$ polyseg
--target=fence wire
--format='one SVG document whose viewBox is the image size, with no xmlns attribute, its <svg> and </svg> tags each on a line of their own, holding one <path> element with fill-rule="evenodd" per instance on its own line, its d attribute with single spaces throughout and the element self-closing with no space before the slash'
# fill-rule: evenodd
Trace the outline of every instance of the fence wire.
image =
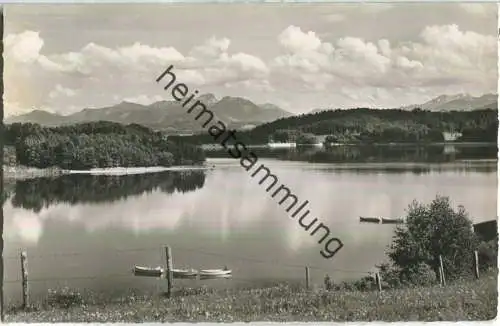
<svg viewBox="0 0 500 326">
<path fill-rule="evenodd" d="M 275 260 L 268 260 L 236 255 L 231 255 L 184 247 L 175 247 L 174 251 L 189 252 L 203 255 L 214 256 L 234 260 L 242 261 L 253 264 L 263 264 L 277 266 L 284 268 L 304 269 L 306 265 L 293 264 Z M 89 276 L 73 276 L 61 277 L 39 278 L 29 278 L 28 282 L 40 282 L 49 281 L 72 280 L 95 279 L 105 278 L 128 277 L 134 274 L 130 271 L 128 273 L 112 274 L 105 274 Z M 80 256 L 95 255 L 95 252 L 85 252 L 64 252 L 44 254 L 28 254 L 28 260 L 34 260 L 61 257 L 75 257 Z M 111 249 L 107 251 L 99 251 L 100 254 L 105 252 L 112 253 L 151 252 L 162 252 L 164 246 L 135 248 L 123 248 Z M 327 268 L 307 265 L 309 269 L 329 273 L 335 272 L 344 273 L 354 273 L 359 274 L 370 275 L 374 272 L 372 271 L 332 268 Z M 6 279 L 3 284 L 22 282 L 22 279 L 14 279 L 12 280 Z M 21 256 L 4 256 L 3 259 L 8 260 L 19 260 Z M 246 279 L 232 276 L 231 279 L 236 280 L 255 282 L 255 279 Z"/>
</svg>

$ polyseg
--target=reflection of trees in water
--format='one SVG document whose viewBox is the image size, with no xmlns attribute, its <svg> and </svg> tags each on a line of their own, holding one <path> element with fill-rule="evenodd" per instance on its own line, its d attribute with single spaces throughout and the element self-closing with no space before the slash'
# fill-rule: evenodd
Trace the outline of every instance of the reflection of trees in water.
<svg viewBox="0 0 500 326">
<path fill-rule="evenodd" d="M 398 166 L 382 166 L 378 167 L 374 166 L 360 167 L 336 168 L 327 169 L 339 173 L 345 173 L 370 174 L 377 173 L 390 174 L 411 173 L 417 175 L 421 175 L 431 173 L 440 173 L 450 171 L 461 173 L 466 173 L 472 171 L 482 173 L 490 173 L 498 171 L 496 165 L 488 164 L 483 165 L 473 166 L 467 166 L 459 165 L 442 167 L 438 166 L 410 166 L 406 165 Z"/>
<path fill-rule="evenodd" d="M 0 198 L 1 200 L 1 205 L 3 206 L 4 204 L 10 196 L 9 193 L 4 191 L 4 193 L 3 191 Z"/>
<path fill-rule="evenodd" d="M 20 207 L 38 212 L 44 207 L 61 202 L 73 204 L 82 203 L 91 203 L 110 202 L 125 199 L 131 196 L 139 195 L 157 190 L 170 194 L 176 191 L 184 193 L 202 188 L 206 179 L 203 171 L 169 171 L 165 172 L 140 174 L 118 176 L 66 175 L 55 178 L 48 177 L 17 181 L 15 188 L 15 193 L 12 199 L 13 207 Z"/>
<path fill-rule="evenodd" d="M 336 146 L 328 148 L 308 147 L 300 147 L 292 149 L 274 149 L 258 148 L 251 150 L 260 158 L 272 158 L 291 161 L 299 161 L 315 163 L 401 163 L 397 166 L 379 166 L 349 167 L 345 172 L 368 173 L 379 172 L 390 173 L 406 173 L 423 174 L 433 172 L 449 171 L 464 172 L 473 170 L 477 172 L 496 172 L 496 165 L 488 164 L 471 166 L 455 165 L 444 168 L 426 166 L 425 163 L 451 163 L 455 161 L 466 160 L 497 159 L 497 147 L 493 145 L 475 145 L 447 144 L 445 145 L 419 146 L 415 145 L 365 146 L 358 145 L 350 146 Z M 210 157 L 229 157 L 226 151 L 213 151 L 206 154 Z M 422 163 L 421 165 L 413 166 L 403 163 Z M 338 172 L 343 169 L 331 169 Z"/>
<path fill-rule="evenodd" d="M 422 147 L 398 146 L 370 146 L 360 147 L 342 146 L 332 148 L 322 151 L 317 151 L 306 158 L 307 161 L 320 163 L 333 162 L 366 163 L 375 162 L 373 163 L 392 162 L 445 162 L 453 159 L 443 154 L 443 147 L 430 147 L 426 148 Z"/>
<path fill-rule="evenodd" d="M 336 146 L 328 148 L 306 147 L 301 147 L 293 149 L 275 149 L 257 148 L 252 150 L 258 157 L 267 158 L 275 158 L 285 160 L 302 161 L 316 163 L 363 163 L 412 162 L 427 163 L 452 162 L 457 160 L 476 159 L 497 159 L 497 147 L 493 145 L 475 146 L 465 146 L 458 144 L 449 144 L 445 145 L 422 146 L 410 145 L 376 146 Z M 213 157 L 229 157 L 226 151 L 218 151 L 216 152 L 208 152 L 207 155 Z"/>
<path fill-rule="evenodd" d="M 11 196 L 14 191 L 16 181 L 12 179 L 6 178 L 4 178 L 3 183 L 4 181 L 3 188 L 3 192 L 0 197 L 2 208 L 5 203 Z"/>
</svg>

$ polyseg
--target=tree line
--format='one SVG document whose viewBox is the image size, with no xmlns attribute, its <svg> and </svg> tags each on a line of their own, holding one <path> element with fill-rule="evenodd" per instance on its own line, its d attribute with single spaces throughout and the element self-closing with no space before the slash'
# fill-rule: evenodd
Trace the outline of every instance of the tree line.
<svg viewBox="0 0 500 326">
<path fill-rule="evenodd" d="M 252 150 L 258 157 L 275 158 L 283 160 L 308 162 L 315 163 L 353 163 L 418 162 L 434 163 L 451 162 L 456 160 L 483 159 L 497 159 L 497 150 L 496 146 L 487 145 L 473 146 L 445 145 L 428 146 L 421 145 L 413 146 L 400 145 L 388 146 L 360 145 L 358 146 L 333 146 L 325 149 L 314 147 L 300 147 L 289 149 L 279 149 L 257 148 Z M 206 153 L 210 157 L 227 157 L 227 151 L 221 150 L 222 151 Z M 447 147 L 452 149 L 447 153 Z M 496 169 L 496 167 L 491 167 L 491 169 Z"/>
<path fill-rule="evenodd" d="M 16 155 L 17 164 L 39 168 L 57 167 L 67 169 L 84 170 L 94 168 L 123 167 L 141 167 L 164 166 L 198 164 L 205 160 L 204 152 L 195 146 L 182 142 L 172 142 L 167 140 L 166 136 L 162 133 L 137 124 L 122 125 L 118 123 L 100 121 L 57 127 L 43 127 L 38 124 L 28 123 L 16 123 L 6 126 L 4 132 L 6 145 L 14 146 Z"/>
<path fill-rule="evenodd" d="M 279 142 L 295 142 L 307 144 L 311 142 L 311 135 L 327 135 L 326 141 L 337 143 L 376 143 L 399 142 L 415 142 L 419 143 L 444 141 L 443 132 L 457 132 L 462 135 L 456 141 L 469 142 L 496 142 L 498 126 L 497 110 L 489 109 L 466 111 L 435 112 L 418 109 L 411 110 L 391 109 L 376 109 L 358 108 L 346 110 L 339 109 L 282 118 L 272 122 L 260 125 L 251 130 L 237 132 L 238 140 L 247 144 L 264 144 L 270 141 Z M 212 137 L 206 133 L 189 136 L 171 136 L 172 140 L 187 142 L 194 144 L 201 144 L 214 143 Z"/>
</svg>

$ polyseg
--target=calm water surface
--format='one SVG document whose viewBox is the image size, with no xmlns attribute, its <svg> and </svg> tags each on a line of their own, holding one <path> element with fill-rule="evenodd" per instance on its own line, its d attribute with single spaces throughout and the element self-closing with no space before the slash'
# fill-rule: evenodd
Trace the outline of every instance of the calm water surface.
<svg viewBox="0 0 500 326">
<path fill-rule="evenodd" d="M 329 163 L 312 163 L 310 151 L 306 159 L 300 159 L 301 154 L 285 153 L 288 157 L 261 154 L 259 162 L 267 166 L 302 200 L 308 200 L 311 214 L 330 227 L 332 234 L 341 239 L 345 245 L 333 259 L 325 259 L 318 252 L 323 248 L 294 221 L 234 159 L 212 158 L 208 162 L 216 167 L 211 171 L 167 172 L 125 176 L 102 176 L 70 175 L 57 178 L 34 179 L 8 183 L 9 196 L 4 204 L 5 224 L 6 301 L 19 300 L 21 287 L 19 253 L 21 249 L 27 250 L 31 293 L 35 297 L 45 294 L 48 288 L 67 286 L 112 292 L 132 288 L 151 291 L 165 286 L 154 279 L 135 277 L 130 272 L 133 265 L 164 266 L 164 244 L 172 246 L 174 267 L 220 268 L 226 265 L 233 270 L 234 279 L 221 281 L 178 281 L 180 286 L 237 286 L 270 279 L 304 279 L 304 266 L 311 266 L 312 282 L 321 283 L 326 272 L 336 281 L 364 276 L 384 259 L 384 250 L 391 240 L 394 226 L 359 224 L 359 216 L 401 217 L 412 200 L 430 202 L 437 194 L 449 196 L 454 205 L 464 205 L 475 223 L 496 218 L 497 181 L 495 161 L 472 160 L 460 155 L 436 160 L 426 153 L 423 160 L 411 155 L 399 160 L 367 159 L 338 159 L 319 154 L 322 161 L 329 157 Z"/>
</svg>

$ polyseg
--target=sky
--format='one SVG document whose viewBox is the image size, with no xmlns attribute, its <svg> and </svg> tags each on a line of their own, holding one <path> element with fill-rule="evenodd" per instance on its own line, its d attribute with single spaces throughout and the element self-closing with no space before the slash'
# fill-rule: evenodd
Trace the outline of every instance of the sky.
<svg viewBox="0 0 500 326">
<path fill-rule="evenodd" d="M 228 95 L 244 97 L 258 104 L 272 103 L 297 115 L 315 109 L 355 107 L 359 106 L 384 108 L 424 102 L 443 94 L 469 93 L 476 96 L 497 91 L 498 70 L 497 65 L 497 4 L 420 3 L 378 4 L 207 4 L 5 5 L 5 73 L 5 116 L 17 115 L 37 109 L 67 115 L 84 109 L 109 106 L 125 101 L 147 104 L 173 98 L 154 80 L 172 63 L 178 82 L 186 83 L 190 92 L 213 93 L 218 99 Z"/>
</svg>

